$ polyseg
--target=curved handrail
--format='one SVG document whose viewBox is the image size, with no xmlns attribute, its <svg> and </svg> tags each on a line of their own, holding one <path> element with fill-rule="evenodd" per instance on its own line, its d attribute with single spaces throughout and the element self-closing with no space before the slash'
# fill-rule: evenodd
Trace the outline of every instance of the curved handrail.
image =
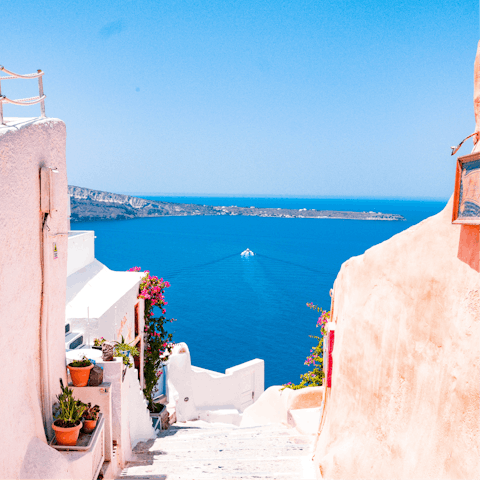
<svg viewBox="0 0 480 480">
<path fill-rule="evenodd" d="M 41 69 L 37 70 L 37 73 L 27 74 L 24 75 L 15 73 L 4 68 L 4 66 L 0 65 L 0 72 L 4 72 L 10 76 L 0 77 L 0 125 L 4 125 L 3 116 L 3 104 L 10 104 L 22 106 L 28 106 L 40 103 L 41 105 L 41 117 L 45 117 L 45 111 L 44 100 L 46 96 L 43 92 L 43 81 L 42 77 L 44 73 Z M 10 99 L 1 94 L 1 80 L 10 80 L 11 79 L 38 79 L 39 92 L 38 96 L 20 99 Z"/>
<path fill-rule="evenodd" d="M 16 78 L 27 79 L 31 79 L 38 78 L 44 75 L 44 72 L 41 70 L 37 70 L 37 73 L 27 74 L 24 75 L 15 73 L 8 70 L 3 66 L 0 65 L 0 71 L 2 71 L 12 76 L 6 77 L 0 77 L 0 80 L 14 79 Z"/>
<path fill-rule="evenodd" d="M 25 106 L 37 104 L 45 99 L 46 95 L 44 94 L 43 96 L 39 97 L 39 96 L 22 99 L 14 100 L 8 99 L 7 97 L 3 96 L 0 97 L 0 102 L 4 103 L 8 103 L 12 104 Z M 29 101 L 32 100 L 34 101 Z"/>
</svg>

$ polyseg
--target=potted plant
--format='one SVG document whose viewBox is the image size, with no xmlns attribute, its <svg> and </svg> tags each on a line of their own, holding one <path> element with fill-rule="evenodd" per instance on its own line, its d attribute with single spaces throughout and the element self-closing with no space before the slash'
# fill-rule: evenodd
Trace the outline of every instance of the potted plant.
<svg viewBox="0 0 480 480">
<path fill-rule="evenodd" d="M 133 345 L 131 345 L 126 341 L 122 335 L 120 342 L 114 342 L 114 351 L 116 357 L 122 357 L 124 365 L 126 365 L 131 369 L 132 365 L 130 361 L 130 354 L 133 356 L 138 356 L 139 352 L 137 348 Z"/>
<path fill-rule="evenodd" d="M 83 420 L 83 425 L 82 432 L 87 433 L 91 433 L 95 429 L 98 418 L 98 415 L 100 411 L 100 406 L 96 405 L 92 407 L 90 401 L 82 414 Z"/>
<path fill-rule="evenodd" d="M 67 367 L 69 369 L 72 380 L 73 386 L 80 387 L 87 386 L 90 374 L 90 372 L 94 365 L 94 363 L 84 355 L 81 360 L 75 360 L 68 364 Z"/>
<path fill-rule="evenodd" d="M 58 445 L 71 446 L 75 446 L 82 426 L 81 418 L 86 406 L 85 404 L 80 401 L 73 398 L 73 391 L 67 387 L 64 387 L 62 379 L 60 381 L 62 393 L 57 396 L 58 402 L 56 410 L 56 414 L 54 414 L 55 421 L 52 425 Z"/>
<path fill-rule="evenodd" d="M 100 350 L 102 350 L 102 346 L 106 341 L 104 337 L 99 337 L 101 338 L 95 338 L 94 340 L 94 344 L 92 348 Z"/>
</svg>

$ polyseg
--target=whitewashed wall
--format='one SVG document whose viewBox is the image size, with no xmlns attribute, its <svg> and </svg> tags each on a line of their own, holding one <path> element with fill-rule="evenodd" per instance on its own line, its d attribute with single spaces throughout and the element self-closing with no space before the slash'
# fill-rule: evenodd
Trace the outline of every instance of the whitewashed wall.
<svg viewBox="0 0 480 480">
<path fill-rule="evenodd" d="M 42 416 L 42 388 L 51 385 L 46 403 L 52 404 L 59 389 L 59 378 L 65 378 L 64 326 L 67 261 L 67 239 L 68 219 L 67 175 L 65 153 L 66 131 L 65 124 L 57 119 L 7 119 L 8 126 L 0 126 L 0 347 L 4 361 L 1 371 L 0 408 L 4 412 L 0 442 L 0 470 L 2 478 L 68 478 L 67 467 L 60 454 L 47 446 Z M 58 173 L 53 175 L 54 209 L 48 219 L 49 234 L 45 240 L 43 320 L 47 325 L 48 358 L 41 356 L 40 318 L 42 291 L 41 245 L 43 216 L 40 211 L 40 186 L 39 171 L 42 166 L 58 168 Z M 41 378 L 42 361 L 48 374 Z M 54 257 L 54 242 L 59 256 Z"/>
<path fill-rule="evenodd" d="M 94 244 L 95 240 L 94 231 L 70 231 L 68 238 L 68 248 L 67 271 L 67 276 L 69 276 L 83 268 L 94 261 L 95 257 Z"/>
<path fill-rule="evenodd" d="M 94 261 L 74 272 L 67 279 L 67 298 L 66 317 L 71 326 L 71 331 L 84 334 L 84 344 L 92 345 L 94 338 L 103 337 L 109 341 L 120 340 L 122 334 L 127 342 L 132 342 L 135 337 L 135 304 L 140 301 L 137 299 L 142 272 L 120 272 L 112 271 L 95 259 Z M 140 327 L 142 329 L 143 307 L 139 311 Z M 78 253 L 73 249 L 72 254 Z"/>
</svg>

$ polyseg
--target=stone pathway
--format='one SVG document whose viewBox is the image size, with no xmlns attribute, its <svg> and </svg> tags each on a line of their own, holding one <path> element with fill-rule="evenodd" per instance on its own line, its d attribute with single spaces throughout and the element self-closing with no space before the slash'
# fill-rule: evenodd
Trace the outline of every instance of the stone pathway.
<svg viewBox="0 0 480 480">
<path fill-rule="evenodd" d="M 148 442 L 138 444 L 135 449 L 136 458 L 125 467 L 119 480 L 201 480 L 205 479 L 244 480 L 256 479 L 269 480 L 315 480 L 312 460 L 314 436 L 299 434 L 295 429 L 280 425 L 273 425 L 243 428 L 227 424 L 213 424 L 200 421 L 193 421 L 184 423 L 175 423 L 169 430 L 161 432 L 157 438 Z"/>
</svg>

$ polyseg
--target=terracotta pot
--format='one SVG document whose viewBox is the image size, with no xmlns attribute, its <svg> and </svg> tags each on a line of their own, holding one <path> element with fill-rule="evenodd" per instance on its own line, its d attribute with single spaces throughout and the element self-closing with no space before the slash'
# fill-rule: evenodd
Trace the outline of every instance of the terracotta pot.
<svg viewBox="0 0 480 480">
<path fill-rule="evenodd" d="M 70 371 L 71 376 L 73 385 L 77 387 L 82 387 L 87 386 L 91 369 L 95 366 L 92 364 L 85 367 L 75 367 L 68 365 L 67 367 Z"/>
<path fill-rule="evenodd" d="M 56 426 L 53 422 L 52 427 L 55 432 L 56 439 L 58 445 L 69 446 L 75 446 L 82 426 L 82 421 L 76 426 L 67 428 Z"/>
<path fill-rule="evenodd" d="M 95 429 L 97 422 L 97 420 L 93 420 L 83 419 L 83 425 L 82 432 L 85 433 L 89 434 L 90 433 Z"/>
</svg>

